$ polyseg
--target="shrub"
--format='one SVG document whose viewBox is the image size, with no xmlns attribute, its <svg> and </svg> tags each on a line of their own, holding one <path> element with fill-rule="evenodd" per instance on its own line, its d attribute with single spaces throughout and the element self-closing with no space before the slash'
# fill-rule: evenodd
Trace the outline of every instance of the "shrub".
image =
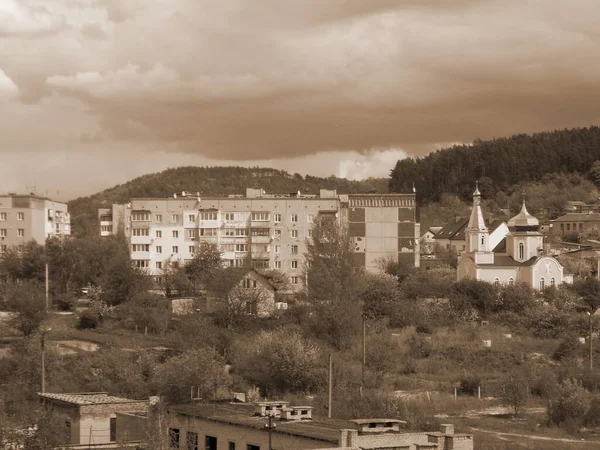
<svg viewBox="0 0 600 450">
<path fill-rule="evenodd" d="M 570 378 L 562 381 L 558 387 L 555 394 L 548 400 L 548 410 L 547 410 L 549 422 L 556 425 L 567 425 L 571 428 L 579 426 L 590 409 L 591 404 L 590 393 L 578 383 L 575 379 Z"/>
<path fill-rule="evenodd" d="M 426 358 L 430 356 L 432 352 L 433 348 L 431 341 L 425 337 L 419 334 L 413 334 L 407 341 L 409 348 L 409 352 L 412 357 L 417 358 Z"/>
<path fill-rule="evenodd" d="M 504 405 L 508 406 L 512 409 L 515 416 L 519 414 L 521 408 L 526 404 L 530 394 L 529 384 L 527 379 L 523 374 L 516 372 L 507 377 L 507 378 L 502 385 L 501 392 L 501 399 Z"/>
<path fill-rule="evenodd" d="M 459 393 L 464 394 L 474 395 L 478 391 L 478 387 L 481 386 L 481 378 L 477 375 L 464 375 L 459 381 L 459 390 L 458 388 Z"/>
<path fill-rule="evenodd" d="M 577 337 L 573 333 L 568 335 L 562 339 L 558 347 L 555 351 L 552 356 L 554 360 L 560 361 L 572 359 L 580 355 L 582 346 Z"/>
<path fill-rule="evenodd" d="M 80 316 L 77 326 L 78 329 L 94 329 L 98 327 L 100 323 L 99 317 L 96 315 L 88 311 L 84 311 Z"/>
<path fill-rule="evenodd" d="M 68 294 L 64 294 L 56 299 L 55 303 L 58 310 L 61 311 L 73 311 L 75 307 L 77 300 L 75 296 Z"/>
</svg>

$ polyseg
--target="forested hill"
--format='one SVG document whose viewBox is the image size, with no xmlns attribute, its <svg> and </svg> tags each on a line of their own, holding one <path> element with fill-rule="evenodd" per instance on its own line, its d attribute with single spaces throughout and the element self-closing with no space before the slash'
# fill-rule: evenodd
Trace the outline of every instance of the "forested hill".
<svg viewBox="0 0 600 450">
<path fill-rule="evenodd" d="M 546 174 L 558 172 L 587 174 L 595 160 L 600 160 L 600 127 L 593 127 L 539 133 L 531 135 L 516 135 L 512 137 L 485 141 L 477 140 L 471 145 L 461 145 L 436 151 L 422 158 L 399 160 L 392 171 L 389 186 L 391 192 L 404 192 L 412 188 L 414 182 L 418 196 L 423 203 L 438 201 L 442 193 L 457 193 L 465 199 L 471 195 L 475 179 L 480 179 L 486 184 L 492 184 L 497 189 L 508 193 L 516 186 L 527 181 L 538 181 Z"/>
<path fill-rule="evenodd" d="M 389 180 L 383 178 L 354 181 L 332 176 L 324 178 L 289 173 L 285 171 L 266 168 L 222 167 L 204 167 L 188 166 L 170 169 L 157 173 L 141 176 L 124 184 L 115 186 L 88 197 L 80 197 L 69 202 L 69 210 L 71 214 L 74 234 L 80 236 L 98 234 L 97 209 L 115 204 L 126 202 L 131 198 L 144 197 L 167 197 L 183 191 L 198 192 L 203 196 L 226 196 L 230 194 L 244 194 L 247 187 L 264 189 L 268 193 L 287 193 L 300 191 L 309 194 L 319 193 L 319 189 L 336 189 L 338 193 L 366 193 L 370 192 L 387 193 Z"/>
</svg>

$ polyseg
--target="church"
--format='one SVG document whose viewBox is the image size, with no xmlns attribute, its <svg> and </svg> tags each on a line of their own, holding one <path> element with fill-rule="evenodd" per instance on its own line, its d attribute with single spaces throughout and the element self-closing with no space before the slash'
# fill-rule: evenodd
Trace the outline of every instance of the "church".
<svg viewBox="0 0 600 450">
<path fill-rule="evenodd" d="M 459 255 L 457 274 L 458 280 L 470 278 L 497 284 L 511 285 L 518 282 L 525 283 L 536 289 L 542 290 L 547 287 L 563 284 L 563 267 L 555 258 L 543 255 L 543 236 L 539 231 L 539 221 L 528 212 L 524 201 L 520 212 L 508 221 L 508 233 L 495 247 L 491 249 L 490 232 L 484 221 L 481 205 L 481 194 L 477 186 L 473 196 L 473 205 L 468 225 L 465 231 L 466 249 Z"/>
</svg>

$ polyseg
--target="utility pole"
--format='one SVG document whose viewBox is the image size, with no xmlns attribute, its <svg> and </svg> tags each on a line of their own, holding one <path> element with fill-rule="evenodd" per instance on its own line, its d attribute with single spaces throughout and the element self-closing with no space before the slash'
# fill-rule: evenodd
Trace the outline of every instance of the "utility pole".
<svg viewBox="0 0 600 450">
<path fill-rule="evenodd" d="M 272 429 L 276 426 L 273 422 L 273 414 L 269 412 L 268 417 L 268 422 L 269 423 L 264 426 L 268 429 L 268 450 L 272 450 Z"/>
<path fill-rule="evenodd" d="M 593 346 L 592 342 L 593 326 L 593 313 L 589 312 L 588 311 L 589 319 L 589 369 L 592 370 L 593 368 Z"/>
<path fill-rule="evenodd" d="M 329 356 L 329 363 L 328 384 L 328 418 L 332 418 L 332 355 L 330 351 Z"/>
<path fill-rule="evenodd" d="M 42 331 L 41 338 L 41 392 L 45 394 L 45 331 Z"/>
<path fill-rule="evenodd" d="M 361 378 L 360 395 L 362 398 L 365 384 L 365 377 L 366 355 L 366 317 L 363 313 L 362 318 L 363 319 L 362 326 L 363 330 L 362 331 L 362 367 Z"/>
<path fill-rule="evenodd" d="M 46 313 L 48 313 L 49 309 L 49 267 L 47 262 L 45 265 L 45 293 L 46 309 Z"/>
</svg>

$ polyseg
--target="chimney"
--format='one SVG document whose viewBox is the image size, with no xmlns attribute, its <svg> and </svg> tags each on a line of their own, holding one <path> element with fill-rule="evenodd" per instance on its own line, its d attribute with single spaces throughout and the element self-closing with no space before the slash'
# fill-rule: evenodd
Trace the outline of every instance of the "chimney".
<svg viewBox="0 0 600 450">
<path fill-rule="evenodd" d="M 441 424 L 440 427 L 440 431 L 442 434 L 449 435 L 453 435 L 454 433 L 454 425 L 452 424 Z"/>
</svg>

